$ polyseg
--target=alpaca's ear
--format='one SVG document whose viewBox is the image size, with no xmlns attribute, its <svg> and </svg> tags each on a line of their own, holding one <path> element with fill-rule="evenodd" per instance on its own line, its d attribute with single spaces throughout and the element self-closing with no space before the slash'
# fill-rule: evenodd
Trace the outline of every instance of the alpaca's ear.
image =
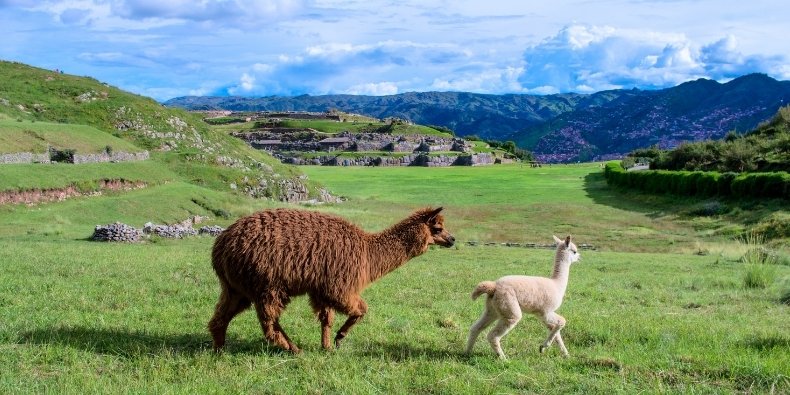
<svg viewBox="0 0 790 395">
<path fill-rule="evenodd" d="M 565 244 L 567 248 L 571 242 L 571 237 L 572 236 L 568 235 L 565 240 Z"/>
<path fill-rule="evenodd" d="M 553 235 L 553 238 L 556 244 L 558 245 L 563 242 L 561 239 L 560 239 L 555 235 Z"/>
<path fill-rule="evenodd" d="M 440 207 L 436 209 L 429 212 L 426 217 L 428 222 L 433 221 L 436 217 L 443 209 L 443 207 Z"/>
</svg>

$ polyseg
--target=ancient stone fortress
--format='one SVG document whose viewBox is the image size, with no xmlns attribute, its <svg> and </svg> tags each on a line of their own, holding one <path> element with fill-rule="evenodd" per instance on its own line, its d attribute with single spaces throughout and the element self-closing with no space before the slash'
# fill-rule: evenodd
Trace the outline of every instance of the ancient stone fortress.
<svg viewBox="0 0 790 395">
<path fill-rule="evenodd" d="M 460 138 L 446 138 L 424 135 L 401 135 L 382 133 L 357 133 L 343 132 L 329 137 L 313 129 L 282 128 L 272 127 L 250 132 L 239 132 L 231 134 L 248 142 L 252 147 L 270 152 L 284 163 L 300 165 L 361 166 L 466 166 L 489 165 L 502 161 L 489 153 L 471 153 L 473 145 Z M 358 153 L 357 155 L 341 156 L 342 153 Z"/>
</svg>

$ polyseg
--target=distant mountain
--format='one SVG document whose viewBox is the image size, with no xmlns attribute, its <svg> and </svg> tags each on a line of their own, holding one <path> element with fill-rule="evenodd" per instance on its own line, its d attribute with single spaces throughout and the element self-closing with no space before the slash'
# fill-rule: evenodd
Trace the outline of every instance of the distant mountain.
<svg viewBox="0 0 790 395">
<path fill-rule="evenodd" d="M 407 93 L 388 96 L 370 96 L 340 95 L 248 98 L 242 97 L 182 97 L 169 100 L 164 105 L 194 110 L 275 111 L 323 111 L 335 109 L 381 118 L 391 116 L 409 119 L 420 124 L 446 126 L 462 136 L 474 134 L 487 139 L 514 140 L 520 147 L 532 150 L 541 161 L 561 162 L 607 158 L 623 155 L 636 148 L 657 144 L 662 147 L 673 147 L 681 142 L 723 137 L 729 130 L 744 131 L 753 129 L 758 123 L 771 117 L 783 104 L 790 103 L 790 81 L 778 81 L 763 74 L 750 74 L 723 84 L 705 79 L 687 82 L 674 87 L 660 90 L 612 90 L 588 94 L 522 95 L 517 94 L 491 95 L 457 92 L 443 92 Z"/>
</svg>

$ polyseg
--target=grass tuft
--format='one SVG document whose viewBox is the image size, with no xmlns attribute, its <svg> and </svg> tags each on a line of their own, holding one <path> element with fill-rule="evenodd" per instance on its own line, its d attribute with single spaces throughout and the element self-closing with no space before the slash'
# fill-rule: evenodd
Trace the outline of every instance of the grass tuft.
<svg viewBox="0 0 790 395">
<path fill-rule="evenodd" d="M 746 270 L 743 279 L 744 286 L 747 288 L 756 289 L 765 289 L 775 282 L 776 278 L 776 271 L 774 267 L 763 264 L 750 264 L 746 266 Z"/>
<path fill-rule="evenodd" d="M 779 302 L 786 305 L 790 305 L 790 287 L 788 287 L 783 290 L 779 298 Z"/>
</svg>

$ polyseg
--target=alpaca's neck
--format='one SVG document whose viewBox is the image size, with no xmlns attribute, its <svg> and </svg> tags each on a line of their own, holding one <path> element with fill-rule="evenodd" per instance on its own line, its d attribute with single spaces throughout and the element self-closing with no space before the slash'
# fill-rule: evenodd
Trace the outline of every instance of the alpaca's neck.
<svg viewBox="0 0 790 395">
<path fill-rule="evenodd" d="M 567 286 L 569 276 L 570 260 L 567 256 L 567 251 L 558 251 L 555 257 L 554 267 L 551 278 L 553 280 L 558 284 L 558 289 L 560 289 L 563 294 Z"/>
<path fill-rule="evenodd" d="M 422 254 L 423 250 L 423 243 L 420 238 L 416 227 L 407 222 L 401 222 L 379 233 L 371 235 L 369 246 L 369 277 L 370 281 L 375 281 L 406 263 L 410 259 Z"/>
</svg>

